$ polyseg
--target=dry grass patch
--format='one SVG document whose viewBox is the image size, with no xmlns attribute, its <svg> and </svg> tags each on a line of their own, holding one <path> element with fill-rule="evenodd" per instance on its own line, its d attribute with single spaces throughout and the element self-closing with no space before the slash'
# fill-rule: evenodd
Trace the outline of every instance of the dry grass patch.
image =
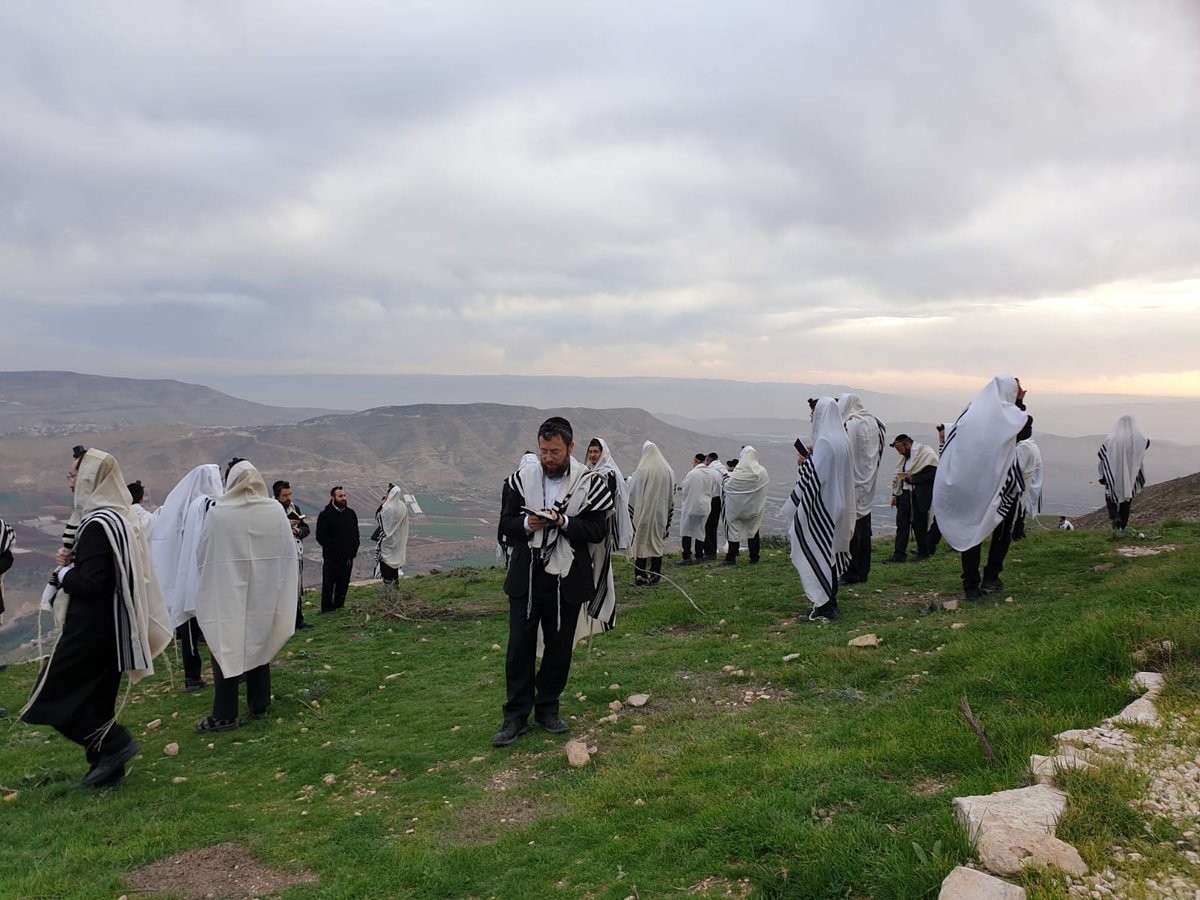
<svg viewBox="0 0 1200 900">
<path fill-rule="evenodd" d="M 153 894 L 169 895 L 185 899 L 221 897 L 225 900 L 244 900 L 269 896 L 296 885 L 316 883 L 318 877 L 309 871 L 294 873 L 272 868 L 255 859 L 244 845 L 231 842 L 210 847 L 191 850 L 151 864 L 129 874 L 126 881 L 136 889 Z"/>
</svg>

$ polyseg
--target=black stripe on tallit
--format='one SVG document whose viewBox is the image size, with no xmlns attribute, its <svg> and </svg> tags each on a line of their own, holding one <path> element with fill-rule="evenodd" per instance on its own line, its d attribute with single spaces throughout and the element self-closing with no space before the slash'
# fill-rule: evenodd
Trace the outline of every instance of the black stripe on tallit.
<svg viewBox="0 0 1200 900">
<path fill-rule="evenodd" d="M 126 592 L 136 591 L 128 531 L 123 517 L 111 510 L 98 510 L 81 521 L 77 534 L 86 526 L 94 523 L 103 529 L 107 540 L 114 553 L 114 562 L 117 575 L 113 601 L 118 663 L 118 670 L 146 669 L 150 661 L 145 659 L 140 644 L 133 640 L 133 630 L 126 601 Z M 129 597 L 129 605 L 133 605 L 133 598 Z"/>
<path fill-rule="evenodd" d="M 1025 489 L 1025 482 L 1018 463 L 1014 462 L 1007 475 L 1000 492 L 1000 503 L 998 507 L 998 512 L 1002 520 L 1006 518 L 1015 507 Z"/>
<path fill-rule="evenodd" d="M 792 501 L 797 507 L 797 514 L 793 516 L 793 529 L 802 551 L 817 577 L 826 597 L 832 599 L 833 593 L 832 579 L 834 564 L 832 549 L 834 529 L 834 523 L 821 498 L 821 481 L 813 465 L 801 465 L 797 484 L 792 493 Z M 798 513 L 802 508 L 806 513 L 814 532 L 811 538 L 805 533 Z"/>
</svg>

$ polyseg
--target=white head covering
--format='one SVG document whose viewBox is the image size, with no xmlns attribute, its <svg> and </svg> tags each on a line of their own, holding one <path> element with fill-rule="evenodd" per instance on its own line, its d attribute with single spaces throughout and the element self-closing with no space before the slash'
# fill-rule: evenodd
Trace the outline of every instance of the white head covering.
<svg viewBox="0 0 1200 900">
<path fill-rule="evenodd" d="M 628 492 L 634 536 L 630 546 L 630 555 L 637 559 L 663 556 L 666 536 L 669 529 L 673 510 L 674 494 L 674 472 L 663 456 L 659 448 L 651 441 L 645 441 L 638 464 L 629 482 Z"/>
<path fill-rule="evenodd" d="M 759 462 L 757 452 L 754 447 L 747 445 L 740 451 L 738 464 L 724 482 L 724 516 L 727 540 L 739 542 L 753 537 L 759 532 L 764 515 L 769 478 L 766 470 Z"/>
<path fill-rule="evenodd" d="M 1119 503 L 1132 500 L 1144 485 L 1144 459 L 1147 448 L 1147 441 L 1130 415 L 1120 417 L 1104 441 L 1099 454 L 1099 472 L 1105 483 L 1106 496 L 1114 502 Z"/>
<path fill-rule="evenodd" d="M 262 476 L 250 462 L 240 461 L 231 470 L 226 481 L 226 491 L 207 516 L 200 545 L 200 576 L 195 615 L 207 642 L 227 679 L 270 662 L 295 629 L 298 571 L 296 543 L 283 507 L 269 496 Z"/>
<path fill-rule="evenodd" d="M 950 429 L 941 455 L 934 487 L 933 507 L 941 532 L 953 549 L 964 551 L 981 544 L 1013 507 L 1023 488 L 1020 471 L 1016 464 L 1016 437 L 1026 424 L 1028 414 L 1015 405 L 1018 389 L 1017 380 L 1011 376 L 997 376 L 983 388 Z"/>
<path fill-rule="evenodd" d="M 382 533 L 379 544 L 379 559 L 394 569 L 402 569 L 406 563 L 407 544 L 409 533 L 408 508 L 401 488 L 395 484 L 391 489 L 378 514 L 378 520 Z"/>
<path fill-rule="evenodd" d="M 191 517 L 197 527 L 186 528 L 191 508 L 198 498 L 218 499 L 223 492 L 219 467 L 215 464 L 204 464 L 194 468 L 170 491 L 159 510 L 155 520 L 150 546 L 152 560 L 161 585 L 172 626 L 177 627 L 192 616 L 184 610 L 194 610 L 195 577 L 188 577 L 188 562 L 195 563 L 196 548 L 199 543 L 203 518 Z"/>
<path fill-rule="evenodd" d="M 605 474 L 612 473 L 615 477 L 615 490 L 613 518 L 615 522 L 615 549 L 626 550 L 632 543 L 634 531 L 629 509 L 629 493 L 625 478 L 612 456 L 610 448 L 606 440 L 598 437 L 601 448 L 601 457 L 595 464 L 588 467 L 590 471 Z"/>
<path fill-rule="evenodd" d="M 813 443 L 810 455 L 800 467 L 797 482 L 782 511 L 791 516 L 792 526 L 789 531 L 792 561 L 800 576 L 806 595 L 817 608 L 832 599 L 837 577 L 844 572 L 849 560 L 849 549 L 855 521 L 854 484 L 849 442 L 837 405 L 832 398 L 824 397 L 818 400 L 813 411 Z"/>
<path fill-rule="evenodd" d="M 89 449 L 80 462 L 76 480 L 74 507 L 79 516 L 79 533 L 90 527 L 103 527 L 113 550 L 117 578 L 117 588 L 114 600 L 119 666 L 135 682 L 154 671 L 152 660 L 168 645 L 171 635 L 162 593 L 150 558 L 149 537 L 143 533 L 121 470 L 115 458 L 101 450 Z M 65 622 L 69 598 L 60 594 L 54 605 L 56 617 Z"/>
<path fill-rule="evenodd" d="M 879 468 L 886 440 L 886 428 L 878 419 L 866 410 L 857 394 L 847 392 L 836 401 L 849 438 L 854 474 L 856 518 L 861 518 L 870 513 L 874 500 Z"/>
</svg>

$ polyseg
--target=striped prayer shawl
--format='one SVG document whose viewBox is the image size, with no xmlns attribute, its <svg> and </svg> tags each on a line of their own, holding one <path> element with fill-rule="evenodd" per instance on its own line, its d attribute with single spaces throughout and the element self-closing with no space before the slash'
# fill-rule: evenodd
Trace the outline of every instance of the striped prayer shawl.
<svg viewBox="0 0 1200 900">
<path fill-rule="evenodd" d="M 116 587 L 113 600 L 117 650 L 118 671 L 146 670 L 151 668 L 151 660 L 144 652 L 133 614 L 135 604 L 134 593 L 138 588 L 134 571 L 133 550 L 130 544 L 130 537 L 124 518 L 118 513 L 110 509 L 100 509 L 84 517 L 80 522 L 76 536 L 89 526 L 99 527 L 103 530 L 113 552 L 116 575 Z"/>
<path fill-rule="evenodd" d="M 1131 486 L 1129 498 L 1120 498 L 1116 485 L 1123 483 L 1118 481 L 1108 450 L 1107 445 L 1102 445 L 1098 454 L 1099 462 L 1099 470 L 1104 483 L 1106 500 L 1114 504 L 1119 504 L 1127 499 L 1131 500 L 1144 488 L 1145 484 L 1144 468 L 1139 468 Z"/>
<path fill-rule="evenodd" d="M 822 498 L 820 477 L 811 461 L 807 460 L 800 468 L 797 482 L 790 496 L 790 502 L 796 509 L 796 514 L 792 517 L 793 529 L 796 542 L 807 561 L 827 601 L 833 599 L 836 577 L 845 572 L 851 558 L 849 552 L 834 552 L 835 523 Z"/>
</svg>

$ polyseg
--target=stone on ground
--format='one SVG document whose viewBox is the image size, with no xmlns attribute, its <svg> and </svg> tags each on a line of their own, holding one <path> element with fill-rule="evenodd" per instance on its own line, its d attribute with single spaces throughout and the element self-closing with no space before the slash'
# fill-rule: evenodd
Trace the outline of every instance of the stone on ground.
<svg viewBox="0 0 1200 900">
<path fill-rule="evenodd" d="M 1043 756 L 1034 754 L 1030 758 L 1030 771 L 1036 784 L 1053 784 L 1058 773 L 1068 769 L 1089 769 L 1094 767 L 1088 762 L 1077 756 Z"/>
<path fill-rule="evenodd" d="M 1031 787 L 998 792 L 990 795 L 953 798 L 952 807 L 955 817 L 976 838 L 979 858 L 984 867 L 997 875 L 1008 876 L 1018 875 L 1025 866 L 1055 867 L 1071 875 L 1087 874 L 1087 867 L 1076 849 L 1052 835 L 1053 829 L 1066 807 L 1066 793 L 1040 783 Z"/>
<path fill-rule="evenodd" d="M 629 706 L 637 708 L 644 707 L 648 702 L 651 697 L 647 694 L 638 693 L 630 696 L 627 700 Z"/>
<path fill-rule="evenodd" d="M 975 869 L 960 866 L 955 868 L 943 883 L 937 900 L 1025 900 L 1026 892 L 1022 888 Z"/>
<path fill-rule="evenodd" d="M 876 648 L 881 645 L 881 641 L 874 633 L 869 633 L 853 638 L 848 642 L 848 646 L 862 648 Z"/>
<path fill-rule="evenodd" d="M 586 743 L 579 741 L 570 741 L 564 746 L 569 764 L 573 767 L 580 768 L 587 766 L 590 762 L 590 755 Z"/>
</svg>

